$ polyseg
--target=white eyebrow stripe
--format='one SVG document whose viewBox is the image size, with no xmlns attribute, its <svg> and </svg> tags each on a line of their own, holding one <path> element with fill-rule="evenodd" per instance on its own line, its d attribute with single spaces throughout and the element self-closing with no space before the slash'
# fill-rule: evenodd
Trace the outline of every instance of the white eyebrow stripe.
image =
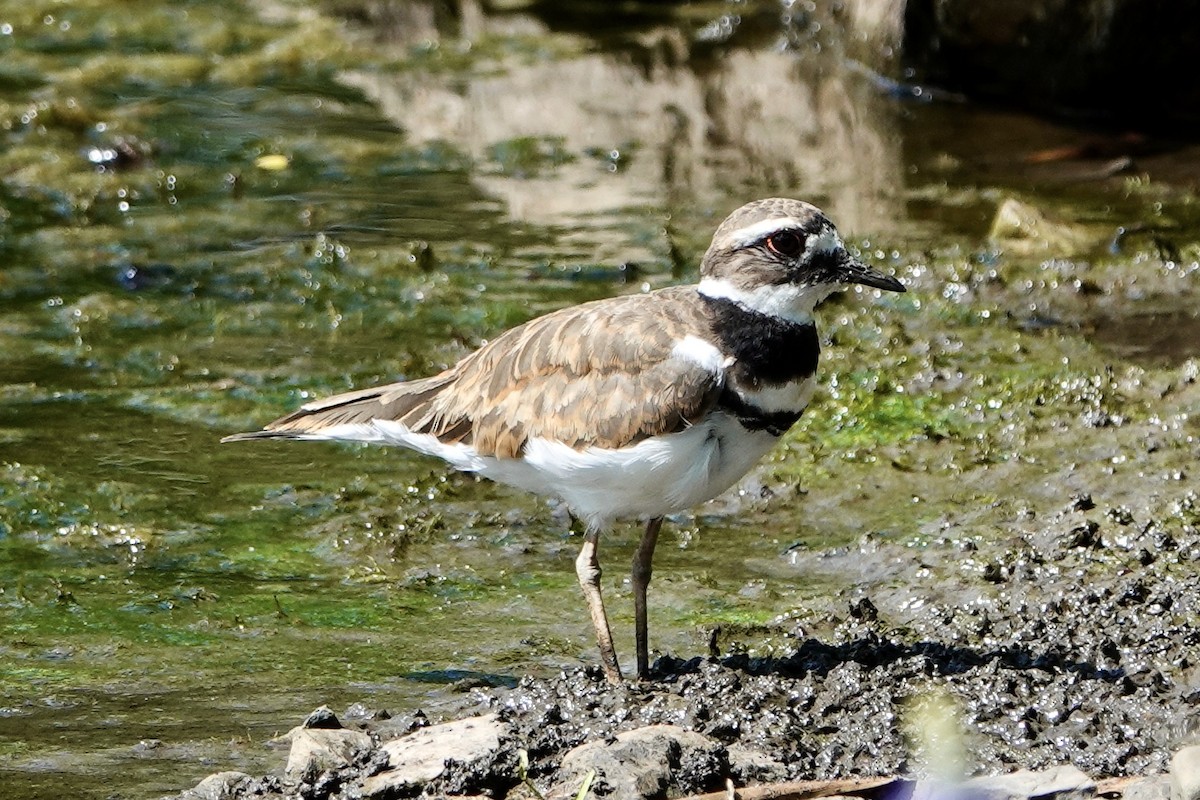
<svg viewBox="0 0 1200 800">
<path fill-rule="evenodd" d="M 796 229 L 801 228 L 801 223 L 793 217 L 777 217 L 760 221 L 734 231 L 730 235 L 730 243 L 733 248 L 739 248 L 748 246 L 756 242 L 767 234 L 780 230 L 789 228 Z"/>
<path fill-rule="evenodd" d="M 753 245 L 769 234 L 788 229 L 797 230 L 804 233 L 801 223 L 792 217 L 782 217 L 764 220 L 734 231 L 730 236 L 730 247 L 737 249 Z M 840 248 L 844 248 L 844 244 L 835 230 L 825 226 L 817 236 L 809 236 L 807 240 L 807 249 L 814 254 L 822 254 L 834 252 Z"/>
</svg>

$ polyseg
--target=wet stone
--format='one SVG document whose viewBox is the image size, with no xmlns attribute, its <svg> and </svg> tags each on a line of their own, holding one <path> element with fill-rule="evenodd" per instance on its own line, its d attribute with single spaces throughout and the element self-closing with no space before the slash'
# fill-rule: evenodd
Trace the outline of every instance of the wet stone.
<svg viewBox="0 0 1200 800">
<path fill-rule="evenodd" d="M 1170 775 L 1155 775 L 1136 780 L 1127 787 L 1122 794 L 1122 800 L 1171 800 L 1172 794 L 1172 783 Z"/>
<path fill-rule="evenodd" d="M 320 706 L 311 713 L 306 719 L 302 725 L 303 728 L 310 729 L 339 729 L 343 727 L 334 712 L 326 706 Z"/>
<path fill-rule="evenodd" d="M 421 729 L 401 738 L 385 742 L 380 749 L 387 755 L 387 768 L 363 781 L 363 795 L 371 797 L 386 797 L 427 784 L 443 776 L 449 762 L 453 762 L 461 769 L 469 769 L 472 763 L 486 760 L 498 751 L 505 726 L 492 714 L 454 721 Z"/>
<path fill-rule="evenodd" d="M 373 709 L 360 702 L 356 702 L 347 707 L 344 716 L 347 720 L 364 723 L 375 720 L 387 720 L 391 718 L 391 713 L 385 709 Z"/>
<path fill-rule="evenodd" d="M 1200 745 L 1193 745 L 1180 749 L 1172 758 L 1170 764 L 1170 777 L 1173 800 L 1200 800 Z"/>
<path fill-rule="evenodd" d="M 381 742 L 399 738 L 420 729 L 430 727 L 431 723 L 423 711 L 419 709 L 411 713 L 403 713 L 392 716 L 380 717 L 375 720 L 369 720 L 367 724 Z"/>
<path fill-rule="evenodd" d="M 179 795 L 179 800 L 234 800 L 245 795 L 243 791 L 245 786 L 253 781 L 250 775 L 236 771 L 226 771 L 210 775 L 202 780 L 192 789 L 186 790 Z"/>
<path fill-rule="evenodd" d="M 372 749 L 373 741 L 367 733 L 359 731 L 297 727 L 290 732 L 291 743 L 285 774 L 288 780 L 299 783 L 314 781 L 320 773 L 339 769 L 350 766 Z"/>
<path fill-rule="evenodd" d="M 139 755 L 144 755 L 156 750 L 160 749 L 162 745 L 162 741 L 158 739 L 142 739 L 133 748 L 134 752 Z"/>
<path fill-rule="evenodd" d="M 963 788 L 969 796 L 978 800 L 1022 800 L 1040 798 L 1047 800 L 1081 800 L 1095 796 L 1097 784 L 1089 776 L 1073 766 L 1061 766 L 1039 771 L 1021 770 L 1010 774 L 975 778 L 964 783 Z"/>
<path fill-rule="evenodd" d="M 672 725 L 653 725 L 620 734 L 613 740 L 590 742 L 574 749 L 565 756 L 553 787 L 547 795 L 548 800 L 564 800 L 575 797 L 589 773 L 594 773 L 593 792 L 598 796 L 621 798 L 654 798 L 680 793 L 690 793 L 719 788 L 729 768 L 728 754 L 724 747 L 709 737 Z"/>
</svg>

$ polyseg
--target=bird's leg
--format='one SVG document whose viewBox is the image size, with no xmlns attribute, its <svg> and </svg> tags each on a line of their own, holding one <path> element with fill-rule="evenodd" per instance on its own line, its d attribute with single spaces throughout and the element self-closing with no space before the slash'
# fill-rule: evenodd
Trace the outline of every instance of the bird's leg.
<svg viewBox="0 0 1200 800">
<path fill-rule="evenodd" d="M 585 534 L 584 544 L 576 560 L 576 569 L 577 577 L 587 603 L 600 651 L 603 671 L 609 683 L 618 684 L 622 679 L 602 598 L 600 584 L 601 570 L 597 554 L 597 543 L 599 531 L 589 528 Z"/>
<path fill-rule="evenodd" d="M 647 604 L 647 590 L 652 574 L 652 560 L 663 518 L 656 517 L 649 520 L 632 562 L 631 578 L 634 592 L 636 649 L 637 653 L 637 679 L 645 679 L 649 675 Z"/>
</svg>

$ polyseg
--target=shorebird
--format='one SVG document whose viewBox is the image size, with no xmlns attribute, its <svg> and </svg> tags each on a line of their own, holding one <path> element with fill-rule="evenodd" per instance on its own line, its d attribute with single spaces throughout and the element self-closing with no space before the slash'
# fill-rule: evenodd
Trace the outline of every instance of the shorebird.
<svg viewBox="0 0 1200 800">
<path fill-rule="evenodd" d="M 569 306 L 510 329 L 435 376 L 354 391 L 310 402 L 256 432 L 236 434 L 221 440 L 280 439 L 356 441 L 401 446 L 445 460 L 452 467 L 535 493 L 560 497 L 587 526 L 575 568 L 590 614 L 607 680 L 622 681 L 601 592 L 598 535 L 620 517 L 645 519 L 646 525 L 632 563 L 638 678 L 649 674 L 646 604 L 652 558 L 664 516 L 690 509 L 721 494 L 749 471 L 800 417 L 813 394 L 820 347 L 813 317 L 814 307 L 831 293 L 852 283 L 903 293 L 904 285 L 853 258 L 825 213 L 803 201 L 774 198 L 752 202 L 732 212 L 718 227 L 700 265 L 700 283 Z"/>
</svg>

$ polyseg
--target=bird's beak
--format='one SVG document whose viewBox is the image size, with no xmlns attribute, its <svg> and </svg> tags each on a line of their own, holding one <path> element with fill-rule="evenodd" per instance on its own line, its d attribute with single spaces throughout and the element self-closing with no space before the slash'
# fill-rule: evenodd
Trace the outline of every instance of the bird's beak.
<svg viewBox="0 0 1200 800">
<path fill-rule="evenodd" d="M 884 274 L 863 263 L 846 253 L 833 270 L 842 281 L 849 283 L 855 283 L 890 291 L 902 293 L 906 291 L 904 285 L 894 278 Z"/>
</svg>

